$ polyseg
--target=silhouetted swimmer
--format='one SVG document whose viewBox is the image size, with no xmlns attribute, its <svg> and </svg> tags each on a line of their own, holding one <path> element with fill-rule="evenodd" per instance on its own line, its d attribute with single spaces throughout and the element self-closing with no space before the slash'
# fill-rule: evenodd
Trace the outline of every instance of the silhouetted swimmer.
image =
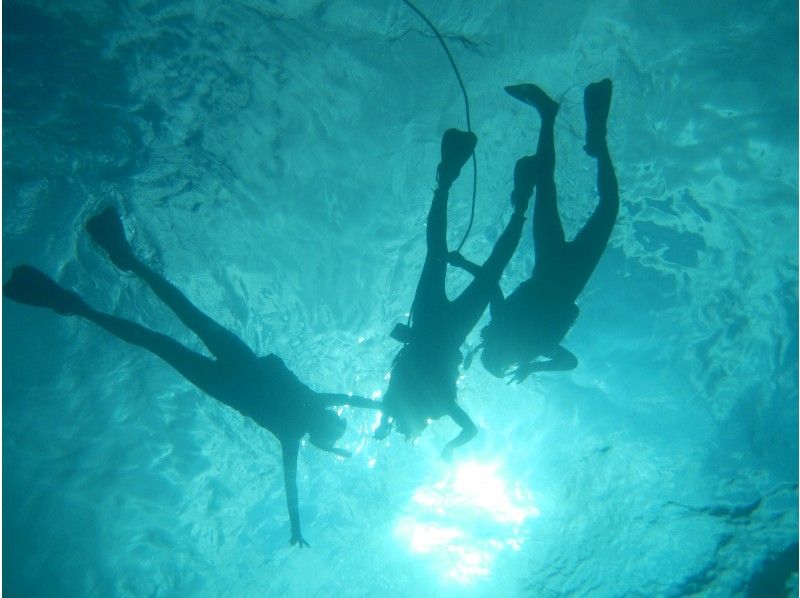
<svg viewBox="0 0 800 598">
<path fill-rule="evenodd" d="M 198 388 L 253 420 L 276 436 L 281 443 L 286 496 L 291 525 L 291 544 L 308 545 L 301 535 L 296 478 L 297 457 L 301 439 L 308 433 L 310 443 L 319 449 L 346 457 L 348 452 L 334 446 L 346 429 L 346 421 L 326 407 L 342 405 L 379 409 L 380 403 L 362 397 L 315 392 L 299 380 L 277 355 L 257 356 L 243 341 L 199 310 L 174 286 L 149 268 L 135 256 L 125 237 L 122 224 L 116 211 L 110 208 L 89 220 L 87 230 L 94 241 L 107 252 L 110 259 L 119 269 L 136 274 L 205 344 L 216 359 L 191 351 L 173 339 L 130 321 L 94 310 L 76 293 L 63 288 L 37 269 L 27 266 L 14 268 L 11 278 L 3 287 L 4 294 L 13 301 L 49 309 L 63 315 L 77 315 L 94 323 L 126 342 L 146 349 L 160 357 Z"/>
<path fill-rule="evenodd" d="M 475 436 L 477 429 L 471 419 L 457 404 L 457 379 L 462 357 L 459 349 L 483 313 L 506 265 L 515 251 L 521 235 L 526 211 L 534 186 L 536 169 L 534 157 L 525 157 L 517 162 L 514 175 L 515 184 L 511 197 L 514 213 L 486 262 L 474 270 L 475 278 L 457 298 L 451 301 L 446 297 L 445 280 L 448 257 L 446 238 L 448 194 L 462 167 L 473 151 L 477 140 L 474 134 L 451 129 L 444 133 L 441 144 L 441 160 L 437 172 L 438 183 L 427 219 L 427 253 L 413 303 L 411 327 L 398 325 L 392 333 L 393 337 L 405 343 L 393 362 L 389 385 L 383 400 L 381 423 L 375 434 L 376 438 L 384 438 L 391 432 L 393 423 L 409 438 L 420 434 L 431 421 L 447 415 L 462 428 L 460 434 L 446 445 L 442 454 L 448 460 L 454 448 L 464 444 Z"/>
<path fill-rule="evenodd" d="M 533 84 L 510 86 L 505 89 L 512 96 L 536 108 L 542 121 L 536 156 L 538 168 L 533 223 L 535 266 L 530 277 L 505 299 L 497 285 L 490 304 L 491 321 L 482 331 L 481 360 L 487 370 L 497 377 L 511 375 L 513 380 L 520 382 L 535 371 L 571 370 L 577 366 L 577 358 L 560 344 L 580 312 L 575 302 L 595 268 L 606 246 L 619 210 L 618 185 L 606 142 L 606 123 L 609 111 L 612 89 L 611 81 L 606 79 L 587 86 L 584 93 L 584 108 L 587 129 L 585 151 L 597 160 L 599 203 L 594 212 L 572 242 L 566 242 L 557 207 L 555 183 L 553 179 L 555 164 L 553 128 L 559 105 Z M 457 254 L 451 256 L 451 262 L 475 274 L 478 267 Z M 541 355 L 546 360 L 536 360 Z"/>
</svg>

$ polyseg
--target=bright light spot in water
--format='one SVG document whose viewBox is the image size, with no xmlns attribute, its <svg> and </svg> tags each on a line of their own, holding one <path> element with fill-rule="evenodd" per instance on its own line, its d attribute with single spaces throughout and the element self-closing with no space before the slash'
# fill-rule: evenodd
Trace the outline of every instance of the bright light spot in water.
<svg viewBox="0 0 800 598">
<path fill-rule="evenodd" d="M 429 487 L 420 488 L 411 499 L 421 505 L 437 509 L 469 508 L 482 511 L 498 523 L 513 523 L 520 525 L 529 515 L 538 516 L 539 512 L 534 505 L 526 508 L 513 503 L 506 490 L 505 481 L 497 475 L 498 464 L 482 464 L 472 461 L 460 464 L 454 475 L 449 475 L 443 480 Z M 524 501 L 530 498 L 523 495 L 518 486 L 515 498 Z"/>
<path fill-rule="evenodd" d="M 466 586 L 490 574 L 493 562 L 504 550 L 519 551 L 524 540 L 520 529 L 526 518 L 539 516 L 540 512 L 533 503 L 531 493 L 519 484 L 509 493 L 505 481 L 498 472 L 500 464 L 484 464 L 469 460 L 449 471 L 440 481 L 419 488 L 413 495 L 406 513 L 398 521 L 395 527 L 395 534 L 405 542 L 412 553 L 425 554 L 436 569 L 440 570 L 445 578 Z"/>
<path fill-rule="evenodd" d="M 375 390 L 371 395 L 372 400 L 373 399 L 377 399 L 381 398 L 382 394 L 383 393 L 379 390 Z"/>
<path fill-rule="evenodd" d="M 364 448 L 366 446 L 367 440 L 363 435 L 358 445 L 353 451 L 354 454 L 360 454 L 361 452 Z M 350 448 L 349 445 L 348 448 Z"/>
<path fill-rule="evenodd" d="M 382 418 L 382 414 L 380 411 L 376 411 L 371 428 L 372 433 L 374 433 L 378 428 L 381 422 Z"/>
<path fill-rule="evenodd" d="M 359 344 L 361 344 L 365 341 L 365 337 L 361 336 L 359 336 L 357 340 L 358 345 Z"/>
<path fill-rule="evenodd" d="M 423 553 L 428 553 L 444 545 L 445 546 L 449 544 L 455 539 L 463 535 L 463 532 L 455 528 L 446 528 L 433 525 L 420 524 L 414 522 L 409 521 L 399 524 L 409 536 L 409 546 L 412 552 Z"/>
</svg>

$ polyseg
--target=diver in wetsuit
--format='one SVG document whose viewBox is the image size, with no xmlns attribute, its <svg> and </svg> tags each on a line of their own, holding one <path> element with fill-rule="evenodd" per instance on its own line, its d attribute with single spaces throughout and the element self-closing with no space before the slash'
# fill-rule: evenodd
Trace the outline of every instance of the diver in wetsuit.
<svg viewBox="0 0 800 598">
<path fill-rule="evenodd" d="M 14 268 L 11 278 L 3 287 L 4 295 L 17 302 L 50 309 L 62 315 L 77 315 L 94 323 L 124 341 L 142 347 L 159 356 L 199 389 L 250 418 L 277 437 L 282 449 L 285 492 L 291 525 L 291 545 L 308 546 L 301 534 L 296 477 L 297 459 L 300 441 L 307 433 L 311 444 L 322 450 L 348 457 L 348 452 L 334 446 L 346 429 L 346 421 L 326 407 L 341 405 L 378 409 L 380 403 L 362 397 L 315 392 L 299 380 L 277 355 L 258 356 L 241 340 L 198 309 L 174 286 L 149 268 L 135 256 L 126 239 L 120 218 L 114 209 L 109 208 L 89 220 L 87 230 L 94 241 L 107 252 L 110 259 L 119 269 L 136 274 L 205 344 L 216 359 L 212 359 L 188 349 L 173 339 L 130 321 L 93 310 L 77 293 L 62 288 L 40 271 L 28 266 Z"/>
<path fill-rule="evenodd" d="M 409 438 L 420 434 L 431 421 L 446 415 L 461 427 L 461 432 L 445 446 L 442 456 L 449 460 L 453 449 L 469 441 L 478 431 L 469 416 L 456 404 L 456 383 L 462 358 L 459 348 L 482 315 L 505 267 L 517 247 L 535 180 L 536 167 L 534 157 L 521 158 L 516 165 L 514 175 L 514 189 L 510 198 L 515 211 L 486 262 L 474 270 L 475 278 L 457 298 L 451 301 L 446 297 L 445 280 L 448 257 L 446 238 L 448 192 L 462 167 L 473 151 L 477 140 L 474 134 L 451 129 L 444 133 L 441 144 L 441 161 L 437 170 L 438 183 L 427 219 L 427 253 L 413 303 L 411 326 L 398 325 L 391 335 L 405 344 L 395 358 L 391 372 L 389 385 L 383 399 L 381 423 L 375 433 L 376 438 L 386 438 L 394 425 Z"/>
<path fill-rule="evenodd" d="M 534 372 L 575 369 L 578 359 L 560 344 L 580 312 L 575 302 L 595 268 L 607 244 L 619 210 L 618 185 L 606 141 L 606 123 L 609 111 L 612 89 L 611 80 L 605 79 L 584 88 L 584 108 L 587 129 L 585 151 L 597 160 L 599 205 L 572 242 L 566 242 L 557 207 L 554 176 L 555 161 L 553 128 L 559 105 L 535 85 L 527 84 L 506 87 L 508 94 L 538 109 L 542 123 L 536 155 L 538 169 L 533 221 L 535 264 L 531 277 L 505 298 L 497 285 L 490 304 L 491 321 L 482 331 L 481 360 L 485 368 L 498 378 L 509 374 L 514 381 L 521 382 Z M 456 253 L 450 256 L 450 262 L 478 276 L 479 268 Z"/>
</svg>

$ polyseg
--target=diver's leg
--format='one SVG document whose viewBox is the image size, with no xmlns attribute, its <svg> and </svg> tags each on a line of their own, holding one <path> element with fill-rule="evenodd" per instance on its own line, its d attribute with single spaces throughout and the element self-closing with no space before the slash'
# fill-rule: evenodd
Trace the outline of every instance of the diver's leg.
<svg viewBox="0 0 800 598">
<path fill-rule="evenodd" d="M 134 273 L 144 280 L 157 296 L 172 309 L 182 322 L 194 332 L 217 358 L 224 360 L 244 361 L 257 358 L 254 352 L 238 337 L 209 317 L 195 306 L 175 287 L 139 261 L 133 269 Z"/>
<path fill-rule="evenodd" d="M 450 129 L 443 136 L 441 144 L 441 161 L 437 169 L 438 185 L 433 198 L 427 220 L 426 234 L 427 250 L 426 257 L 415 295 L 413 311 L 418 321 L 429 316 L 437 317 L 447 302 L 445 290 L 445 279 L 447 263 L 447 201 L 450 187 L 457 177 L 462 167 L 474 150 L 477 140 L 474 134 Z"/>
<path fill-rule="evenodd" d="M 480 318 L 492 296 L 497 291 L 501 275 L 516 250 L 520 239 L 526 211 L 532 194 L 538 167 L 538 159 L 534 156 L 527 156 L 517 162 L 514 173 L 514 187 L 511 198 L 514 211 L 510 220 L 494 247 L 489 257 L 478 270 L 472 282 L 453 303 L 457 331 L 465 338 Z"/>
<path fill-rule="evenodd" d="M 165 361 L 190 382 L 203 391 L 214 397 L 218 397 L 222 394 L 219 386 L 221 381 L 216 363 L 211 359 L 188 349 L 173 339 L 163 334 L 155 332 L 136 323 L 91 309 L 89 312 L 78 314 L 99 326 L 118 338 L 130 344 L 144 348 L 156 355 Z"/>
<path fill-rule="evenodd" d="M 113 263 L 125 271 L 131 271 L 141 278 L 152 290 L 179 318 L 188 327 L 199 337 L 212 353 L 220 359 L 231 360 L 246 360 L 255 358 L 255 354 L 242 340 L 210 318 L 195 306 L 173 285 L 149 268 L 134 255 L 124 235 L 124 230 L 118 215 L 112 207 L 87 221 L 87 230 L 95 242 L 105 249 Z"/>
<path fill-rule="evenodd" d="M 541 125 L 537 146 L 538 171 L 532 230 L 536 262 L 537 266 L 547 266 L 559 260 L 565 248 L 565 238 L 562 224 L 558 213 L 554 177 L 555 162 L 554 139 L 554 123 L 560 106 L 533 83 L 506 87 L 506 91 L 514 97 L 534 107 L 540 115 Z"/>
<path fill-rule="evenodd" d="M 217 388 L 219 377 L 216 373 L 215 363 L 211 359 L 193 352 L 167 336 L 150 330 L 138 324 L 94 310 L 78 295 L 61 287 L 40 271 L 27 266 L 22 266 L 14 269 L 11 279 L 3 286 L 3 292 L 8 298 L 21 303 L 53 310 L 61 315 L 77 315 L 95 323 L 115 336 L 128 343 L 145 348 L 163 359 L 187 379 L 200 389 L 214 396 L 218 395 Z"/>
<path fill-rule="evenodd" d="M 452 303 L 455 333 L 462 342 L 474 327 L 482 315 L 498 286 L 500 278 L 505 267 L 511 259 L 520 239 L 525 218 L 523 210 L 515 210 L 509 222 L 494 247 L 489 257 L 484 263 L 475 277 L 461 294 Z"/>
<path fill-rule="evenodd" d="M 532 226 L 536 266 L 547 268 L 552 263 L 557 263 L 563 254 L 565 247 L 565 236 L 557 205 L 557 197 L 554 179 L 555 163 L 554 138 L 554 129 L 555 113 L 542 111 L 542 123 L 537 148 L 537 157 L 539 164 L 539 174 L 537 183 Z"/>
<path fill-rule="evenodd" d="M 448 190 L 440 187 L 435 192 L 428 215 L 426 231 L 427 249 L 426 256 L 414 298 L 413 309 L 415 319 L 426 319 L 430 312 L 437 311 L 447 301 L 445 291 L 445 278 L 447 262 L 446 228 Z"/>
<path fill-rule="evenodd" d="M 567 270 L 570 280 L 568 290 L 571 296 L 577 298 L 594 270 L 606 247 L 619 211 L 619 197 L 618 186 L 612 162 L 607 148 L 599 151 L 597 156 L 598 168 L 598 183 L 599 203 L 593 214 L 572 242 L 568 243 L 569 266 Z"/>
<path fill-rule="evenodd" d="M 607 244 L 619 211 L 619 196 L 618 185 L 613 165 L 606 142 L 606 120 L 608 115 L 611 97 L 611 82 L 607 79 L 598 83 L 593 83 L 586 88 L 584 102 L 587 124 L 587 153 L 597 159 L 598 172 L 597 179 L 599 202 L 593 214 L 572 242 L 568 244 L 569 265 L 567 269 L 571 296 L 577 297 L 582 290 L 595 268 Z"/>
</svg>

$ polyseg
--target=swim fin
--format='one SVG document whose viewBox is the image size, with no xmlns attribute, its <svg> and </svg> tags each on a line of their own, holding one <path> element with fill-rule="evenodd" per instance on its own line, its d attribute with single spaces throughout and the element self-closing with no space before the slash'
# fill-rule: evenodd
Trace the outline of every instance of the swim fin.
<svg viewBox="0 0 800 598">
<path fill-rule="evenodd" d="M 543 119 L 550 118 L 555 118 L 559 109 L 559 104 L 549 97 L 541 88 L 534 84 L 519 84 L 504 87 L 505 91 L 514 98 L 534 107 Z"/>
<path fill-rule="evenodd" d="M 124 271 L 129 271 L 133 269 L 136 259 L 125 236 L 125 232 L 119 215 L 114 208 L 110 207 L 91 218 L 86 225 L 86 230 L 95 243 L 105 250 L 112 262 L 120 269 Z"/>
<path fill-rule="evenodd" d="M 476 135 L 470 131 L 466 132 L 451 128 L 445 131 L 441 143 L 441 160 L 438 171 L 439 179 L 443 178 L 449 183 L 454 181 L 458 176 L 462 168 L 474 151 L 477 141 Z"/>
<path fill-rule="evenodd" d="M 612 81 L 606 78 L 601 81 L 588 85 L 584 91 L 584 108 L 586 124 L 586 144 L 583 149 L 591 156 L 596 157 L 606 146 L 607 120 L 609 114 L 612 91 Z"/>
<path fill-rule="evenodd" d="M 413 339 L 413 329 L 405 324 L 400 323 L 395 325 L 395 326 L 389 336 L 395 340 L 406 344 L 410 343 Z"/>
<path fill-rule="evenodd" d="M 11 278 L 3 286 L 3 294 L 13 301 L 33 306 L 47 308 L 63 315 L 82 314 L 91 309 L 75 292 L 64 289 L 42 272 L 32 267 L 23 265 L 13 269 Z"/>
</svg>

